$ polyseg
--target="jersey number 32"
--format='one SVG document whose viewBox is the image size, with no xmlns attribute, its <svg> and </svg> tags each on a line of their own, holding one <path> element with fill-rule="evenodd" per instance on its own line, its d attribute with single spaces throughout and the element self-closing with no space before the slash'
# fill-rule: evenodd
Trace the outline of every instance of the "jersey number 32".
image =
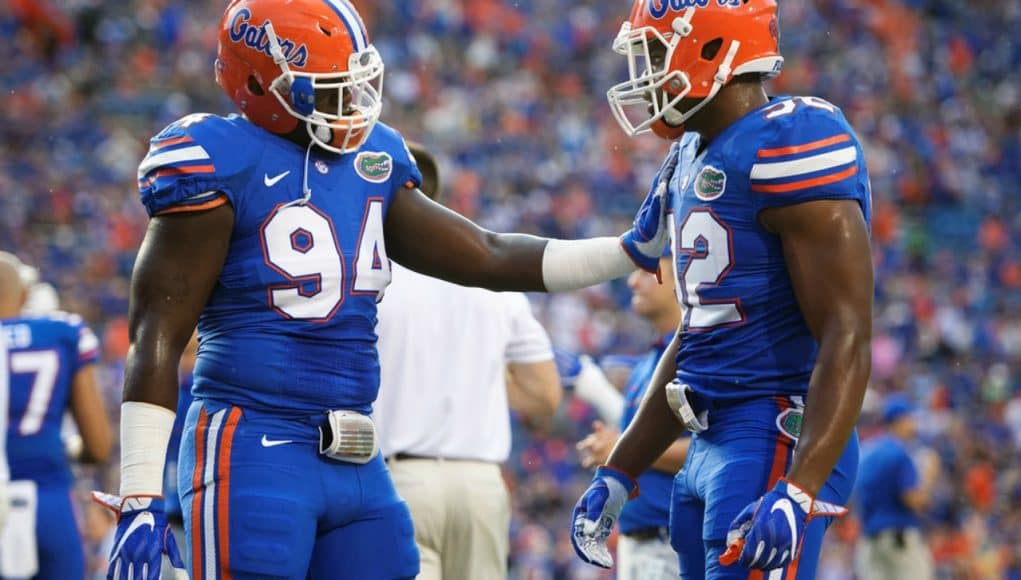
<svg viewBox="0 0 1021 580">
<path fill-rule="evenodd" d="M 686 216 L 678 229 L 673 229 L 677 234 L 677 253 L 688 254 L 689 258 L 683 270 L 678 273 L 676 289 L 679 302 L 682 306 L 683 322 L 685 331 L 702 332 L 726 326 L 741 324 L 745 320 L 740 305 L 740 300 L 704 299 L 699 292 L 707 288 L 720 285 L 733 266 L 733 255 L 731 233 L 725 224 L 708 208 L 694 208 Z"/>
</svg>

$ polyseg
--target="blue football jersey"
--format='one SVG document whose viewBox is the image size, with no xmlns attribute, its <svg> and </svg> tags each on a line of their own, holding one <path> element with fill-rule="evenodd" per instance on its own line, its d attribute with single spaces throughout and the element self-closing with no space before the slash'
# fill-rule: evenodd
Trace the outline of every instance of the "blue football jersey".
<svg viewBox="0 0 1021 580">
<path fill-rule="evenodd" d="M 99 341 L 78 316 L 62 313 L 2 320 L 2 329 L 6 336 L 8 348 L 10 399 L 7 450 L 12 480 L 29 479 L 41 484 L 71 484 L 72 478 L 61 436 L 63 417 L 68 408 L 73 380 L 78 370 L 97 361 Z"/>
<path fill-rule="evenodd" d="M 217 283 L 201 315 L 198 328 L 200 342 L 192 392 L 196 396 L 297 416 L 339 407 L 368 413 L 379 385 L 379 364 L 375 344 L 376 301 L 390 281 L 390 265 L 384 245 L 383 226 L 389 204 L 399 190 L 420 185 L 421 176 L 399 133 L 379 122 L 359 152 L 337 156 L 313 148 L 306 164 L 306 149 L 257 127 L 243 117 L 194 114 L 177 121 L 155 136 L 138 172 L 141 199 L 150 215 L 199 210 L 230 202 L 235 216 L 230 246 Z M 312 194 L 303 202 L 303 179 Z"/>
<path fill-rule="evenodd" d="M 816 97 L 778 97 L 736 121 L 700 151 L 696 133 L 683 136 L 680 165 L 669 185 L 678 300 L 682 307 L 682 338 L 677 358 L 679 379 L 712 400 L 778 395 L 805 395 L 818 347 L 806 324 L 796 300 L 779 237 L 767 231 L 757 219 L 763 209 L 821 200 L 853 200 L 859 204 L 867 223 L 871 212 L 870 189 L 864 155 L 856 136 L 837 107 Z"/>
</svg>

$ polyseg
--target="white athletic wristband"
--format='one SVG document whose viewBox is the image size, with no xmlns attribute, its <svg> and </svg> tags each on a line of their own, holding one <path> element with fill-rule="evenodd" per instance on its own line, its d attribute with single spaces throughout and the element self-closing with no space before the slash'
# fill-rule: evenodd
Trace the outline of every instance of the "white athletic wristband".
<svg viewBox="0 0 1021 580">
<path fill-rule="evenodd" d="M 545 247 L 542 266 L 544 287 L 550 292 L 577 290 L 628 275 L 638 268 L 621 246 L 620 239 L 612 236 L 579 240 L 549 240 Z"/>
<path fill-rule="evenodd" d="M 167 450 L 175 419 L 177 413 L 158 405 L 140 402 L 123 402 L 121 408 L 121 472 L 120 495 L 124 497 L 135 495 L 162 495 L 164 469 Z"/>
</svg>

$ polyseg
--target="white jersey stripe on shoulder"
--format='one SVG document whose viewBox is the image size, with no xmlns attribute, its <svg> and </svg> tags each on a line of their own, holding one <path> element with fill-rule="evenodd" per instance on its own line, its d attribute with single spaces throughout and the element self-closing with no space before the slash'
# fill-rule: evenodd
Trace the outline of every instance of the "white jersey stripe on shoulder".
<svg viewBox="0 0 1021 580">
<path fill-rule="evenodd" d="M 202 521 L 205 558 L 205 576 L 208 580 L 217 578 L 218 563 L 217 552 L 217 538 L 215 524 L 216 489 L 213 484 L 218 458 L 217 450 L 218 437 L 227 410 L 221 410 L 214 413 L 211 418 L 208 429 L 206 445 L 206 459 L 203 479 L 204 491 Z M 225 521 L 220 525 L 228 525 Z"/>
<path fill-rule="evenodd" d="M 366 48 L 367 43 L 364 28 L 356 12 L 348 3 L 343 0 L 325 0 L 334 10 L 338 14 L 348 30 L 356 52 L 360 52 Z"/>
<path fill-rule="evenodd" d="M 147 156 L 140 165 L 138 171 L 138 178 L 140 179 L 154 169 L 164 165 L 183 162 L 204 160 L 210 158 L 208 153 L 201 145 L 196 145 L 188 147 Z"/>
<path fill-rule="evenodd" d="M 848 164 L 857 159 L 857 151 L 855 147 L 851 146 L 840 149 L 800 159 L 789 161 L 769 163 L 756 163 L 751 167 L 750 178 L 754 180 L 762 180 L 792 177 L 824 170 Z"/>
</svg>

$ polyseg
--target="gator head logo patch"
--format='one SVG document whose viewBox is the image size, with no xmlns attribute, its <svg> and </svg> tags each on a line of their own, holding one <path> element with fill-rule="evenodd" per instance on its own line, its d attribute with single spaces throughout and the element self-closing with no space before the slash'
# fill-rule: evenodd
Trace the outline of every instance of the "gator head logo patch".
<svg viewBox="0 0 1021 580">
<path fill-rule="evenodd" d="M 698 198 L 704 201 L 711 201 L 718 198 L 724 193 L 726 185 L 726 176 L 725 172 L 707 164 L 701 170 L 695 179 L 694 188 L 695 193 Z"/>
<path fill-rule="evenodd" d="M 777 416 L 776 423 L 779 430 L 784 434 L 794 440 L 798 440 L 801 434 L 803 419 L 803 413 L 801 409 L 795 408 L 791 408 L 783 411 Z"/>
<path fill-rule="evenodd" d="M 388 180 L 391 174 L 393 165 L 391 156 L 385 152 L 361 152 L 357 156 L 354 162 L 355 169 L 362 178 L 373 183 L 382 183 Z"/>
</svg>

